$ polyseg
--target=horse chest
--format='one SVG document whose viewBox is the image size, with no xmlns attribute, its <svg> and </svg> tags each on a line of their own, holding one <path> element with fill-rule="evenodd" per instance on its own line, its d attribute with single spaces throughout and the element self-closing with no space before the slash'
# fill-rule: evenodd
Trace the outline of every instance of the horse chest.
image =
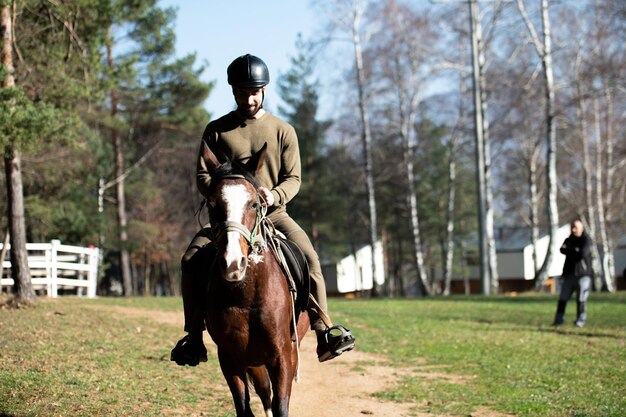
<svg viewBox="0 0 626 417">
<path fill-rule="evenodd" d="M 212 336 L 217 344 L 231 344 L 244 347 L 252 343 L 256 343 L 262 334 L 271 330 L 259 318 L 259 313 L 258 308 L 251 306 L 242 307 L 240 306 L 230 306 L 216 310 L 210 311 L 208 319 L 208 327 Z"/>
</svg>

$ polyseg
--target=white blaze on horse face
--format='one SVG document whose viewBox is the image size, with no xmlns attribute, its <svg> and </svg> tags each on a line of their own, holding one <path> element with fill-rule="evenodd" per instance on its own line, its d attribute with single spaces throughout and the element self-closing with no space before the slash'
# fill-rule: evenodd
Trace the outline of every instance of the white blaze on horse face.
<svg viewBox="0 0 626 417">
<path fill-rule="evenodd" d="M 230 281 L 239 281 L 243 279 L 247 262 L 240 245 L 240 240 L 241 234 L 235 231 L 227 232 L 226 239 L 227 242 L 225 251 L 226 263 L 226 274 L 225 278 Z M 236 222 L 241 224 L 243 222 L 244 210 L 246 203 L 250 200 L 251 196 L 244 185 L 240 184 L 225 186 L 222 190 L 222 199 L 225 203 L 226 215 L 226 221 Z"/>
</svg>

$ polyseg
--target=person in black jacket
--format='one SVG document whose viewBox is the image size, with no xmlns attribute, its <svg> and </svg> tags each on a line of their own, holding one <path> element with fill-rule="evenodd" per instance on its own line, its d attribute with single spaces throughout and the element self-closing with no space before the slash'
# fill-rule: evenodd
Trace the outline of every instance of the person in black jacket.
<svg viewBox="0 0 626 417">
<path fill-rule="evenodd" d="M 591 260 L 591 252 L 592 242 L 590 237 L 585 233 L 583 223 L 577 219 L 571 222 L 571 232 L 570 237 L 566 238 L 560 250 L 566 257 L 561 278 L 561 289 L 555 317 L 553 325 L 557 326 L 563 324 L 566 305 L 575 290 L 577 293 L 577 318 L 574 324 L 578 327 L 583 327 L 585 323 L 587 315 L 587 301 L 591 286 L 592 267 Z"/>
</svg>

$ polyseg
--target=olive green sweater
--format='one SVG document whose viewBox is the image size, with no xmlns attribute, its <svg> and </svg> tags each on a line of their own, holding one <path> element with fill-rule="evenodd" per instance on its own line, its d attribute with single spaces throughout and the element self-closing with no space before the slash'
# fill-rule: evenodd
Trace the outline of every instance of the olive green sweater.
<svg viewBox="0 0 626 417">
<path fill-rule="evenodd" d="M 285 206 L 298 192 L 301 184 L 301 164 L 297 138 L 294 128 L 289 124 L 268 112 L 258 119 L 245 119 L 236 112 L 232 111 L 224 116 L 209 123 L 204 131 L 203 138 L 215 154 L 221 152 L 232 160 L 244 163 L 267 143 L 267 151 L 265 161 L 256 177 L 260 184 L 271 191 L 275 199 L 274 208 Z M 200 153 L 198 160 L 196 181 L 199 191 L 206 199 L 210 182 L 210 176 Z"/>
</svg>

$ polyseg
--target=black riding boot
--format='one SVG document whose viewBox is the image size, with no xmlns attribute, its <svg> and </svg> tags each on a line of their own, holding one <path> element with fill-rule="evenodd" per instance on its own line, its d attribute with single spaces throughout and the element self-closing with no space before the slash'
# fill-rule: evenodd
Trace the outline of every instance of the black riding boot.
<svg viewBox="0 0 626 417">
<path fill-rule="evenodd" d="M 208 275 L 209 268 L 214 258 L 214 251 L 211 245 L 206 245 L 190 256 L 183 258 L 181 267 L 182 273 L 182 293 L 185 321 L 185 330 L 189 333 L 180 340 L 172 350 L 170 359 L 180 365 L 196 366 L 201 362 L 207 362 L 207 350 L 203 343 L 202 335 L 205 328 L 204 317 L 206 307 L 207 289 L 207 283 L 204 277 Z"/>
<path fill-rule="evenodd" d="M 563 324 L 564 322 L 564 317 L 567 301 L 561 300 L 559 300 L 557 305 L 557 309 L 554 320 L 553 325 L 557 326 Z"/>
<path fill-rule="evenodd" d="M 586 319 L 586 302 L 577 301 L 577 319 L 575 323 L 576 328 L 577 327 L 583 327 L 585 323 Z"/>
</svg>

